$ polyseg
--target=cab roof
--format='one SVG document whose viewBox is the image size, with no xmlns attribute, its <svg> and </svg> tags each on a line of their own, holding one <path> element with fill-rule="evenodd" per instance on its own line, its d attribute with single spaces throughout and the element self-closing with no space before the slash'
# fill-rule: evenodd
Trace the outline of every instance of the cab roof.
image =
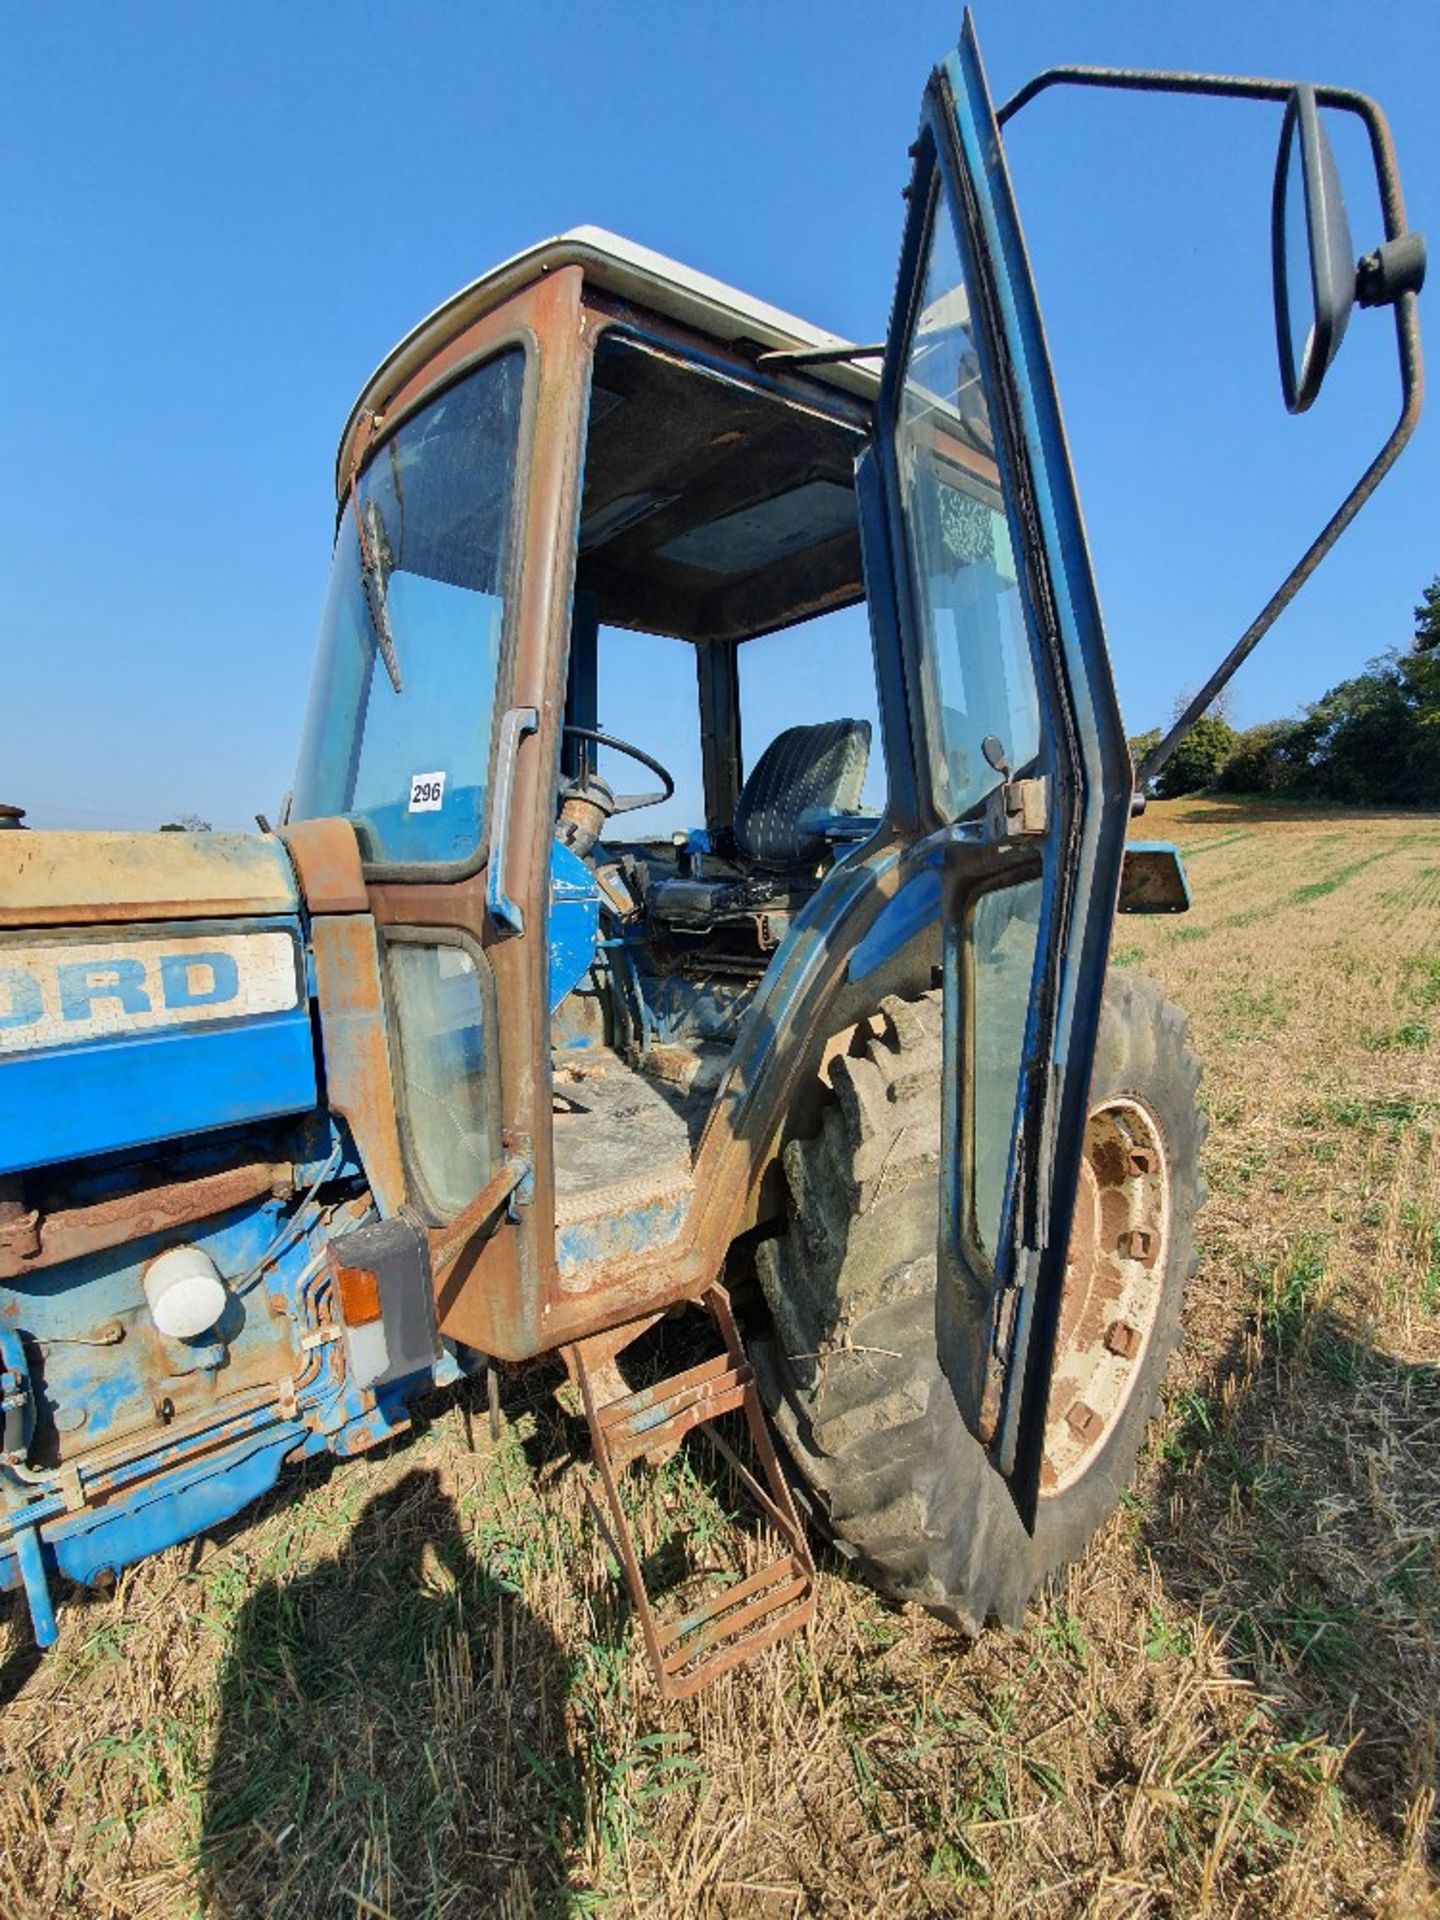
<svg viewBox="0 0 1440 1920">
<path fill-rule="evenodd" d="M 353 438 L 362 414 L 378 410 L 384 399 L 425 364 L 440 346 L 515 292 L 560 266 L 579 265 L 590 283 L 727 345 L 740 340 L 758 343 L 767 350 L 842 350 L 854 344 L 650 249 L 593 226 L 580 226 L 541 242 L 508 259 L 446 300 L 399 342 L 371 375 L 352 409 L 337 452 L 336 481 L 338 496 L 347 483 Z M 878 386 L 878 361 L 863 356 L 807 368 L 808 376 L 865 399 L 872 399 Z"/>
</svg>

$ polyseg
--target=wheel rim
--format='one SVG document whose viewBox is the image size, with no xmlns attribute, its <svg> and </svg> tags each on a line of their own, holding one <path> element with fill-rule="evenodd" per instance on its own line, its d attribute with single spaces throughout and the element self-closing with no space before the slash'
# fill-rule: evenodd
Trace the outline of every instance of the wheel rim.
<svg viewBox="0 0 1440 1920">
<path fill-rule="evenodd" d="M 1102 1102 L 1089 1116 L 1062 1300 L 1041 1481 L 1042 1498 L 1061 1494 L 1087 1471 L 1122 1418 L 1141 1377 L 1163 1296 L 1170 1232 L 1170 1171 L 1163 1133 L 1156 1117 L 1137 1099 L 1126 1097 Z"/>
</svg>

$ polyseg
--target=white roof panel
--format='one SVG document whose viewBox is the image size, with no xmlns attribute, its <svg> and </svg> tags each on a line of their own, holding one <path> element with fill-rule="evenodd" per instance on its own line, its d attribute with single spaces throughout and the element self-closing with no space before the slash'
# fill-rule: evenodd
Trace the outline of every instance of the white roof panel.
<svg viewBox="0 0 1440 1920">
<path fill-rule="evenodd" d="M 579 264 L 590 282 L 722 342 L 753 338 L 772 350 L 844 348 L 852 343 L 650 249 L 594 226 L 581 226 L 541 242 L 508 259 L 445 301 L 398 343 L 368 380 L 346 424 L 337 457 L 337 491 L 342 491 L 352 436 L 361 413 L 373 408 L 422 365 L 440 345 L 518 289 L 558 266 Z M 810 369 L 811 377 L 869 399 L 879 384 L 874 360 L 841 361 Z"/>
</svg>

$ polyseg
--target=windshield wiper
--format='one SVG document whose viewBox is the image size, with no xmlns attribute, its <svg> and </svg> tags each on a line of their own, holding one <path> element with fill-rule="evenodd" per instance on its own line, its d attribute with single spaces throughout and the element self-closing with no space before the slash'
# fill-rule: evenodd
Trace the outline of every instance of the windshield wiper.
<svg viewBox="0 0 1440 1920">
<path fill-rule="evenodd" d="M 383 519 L 374 499 L 367 501 L 362 509 L 352 480 L 351 498 L 356 521 L 362 582 L 378 647 L 394 691 L 398 694 L 403 693 L 403 683 L 386 601 L 386 584 L 393 560 Z"/>
</svg>

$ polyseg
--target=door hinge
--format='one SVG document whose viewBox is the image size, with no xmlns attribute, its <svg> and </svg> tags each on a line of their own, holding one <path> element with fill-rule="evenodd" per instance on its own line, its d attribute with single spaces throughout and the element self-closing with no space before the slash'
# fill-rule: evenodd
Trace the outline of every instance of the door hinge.
<svg viewBox="0 0 1440 1920">
<path fill-rule="evenodd" d="M 1040 835 L 1046 831 L 1048 816 L 1048 778 L 1043 776 L 1008 781 L 995 788 L 987 798 L 987 825 L 991 840 Z"/>
</svg>

